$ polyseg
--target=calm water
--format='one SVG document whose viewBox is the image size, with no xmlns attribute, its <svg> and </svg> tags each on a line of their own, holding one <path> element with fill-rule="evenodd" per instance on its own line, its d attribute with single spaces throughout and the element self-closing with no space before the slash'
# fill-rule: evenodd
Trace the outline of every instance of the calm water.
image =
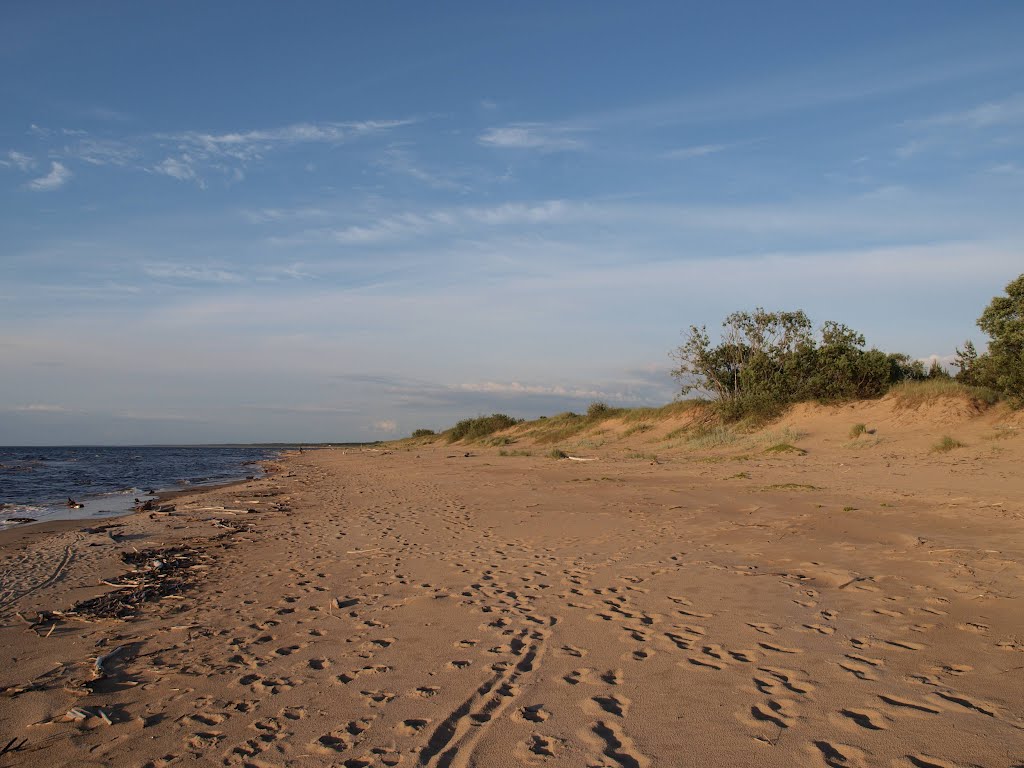
<svg viewBox="0 0 1024 768">
<path fill-rule="evenodd" d="M 279 455 L 282 447 L 226 446 L 188 446 L 184 447 L 0 447 L 0 528 L 9 525 L 11 517 L 26 517 L 41 520 L 81 518 L 124 513 L 132 510 L 135 497 L 146 498 L 147 491 L 181 489 L 189 486 L 222 482 L 262 473 L 256 462 Z M 84 504 L 84 509 L 72 510 L 65 506 L 68 496 Z"/>
</svg>

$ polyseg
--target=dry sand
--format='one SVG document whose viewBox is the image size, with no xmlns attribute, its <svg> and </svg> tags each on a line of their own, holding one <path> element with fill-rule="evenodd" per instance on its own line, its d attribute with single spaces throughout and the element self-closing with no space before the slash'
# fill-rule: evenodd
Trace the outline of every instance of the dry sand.
<svg viewBox="0 0 1024 768">
<path fill-rule="evenodd" d="M 1018 424 L 960 412 L 903 416 L 884 404 L 864 404 L 857 410 L 798 409 L 783 425 L 802 432 L 807 455 L 763 454 L 750 447 L 703 453 L 665 447 L 656 428 L 632 449 L 662 445 L 658 462 L 627 457 L 621 439 L 584 452 L 596 462 L 554 461 L 535 448 L 531 457 L 498 456 L 498 448 L 431 446 L 376 451 L 326 450 L 288 456 L 269 478 L 177 499 L 174 514 L 118 518 L 116 528 L 32 527 L 2 534 L 0 568 L 0 749 L 12 738 L 21 748 L 0 757 L 2 766 L 324 766 L 804 766 L 995 767 L 1024 765 L 1024 451 Z M 125 574 L 120 552 L 184 544 L 192 547 L 196 589 L 146 606 L 130 620 L 23 619 L 112 590 L 98 582 Z M 927 447 L 953 423 L 969 446 L 943 455 Z M 845 433 L 851 423 L 868 419 L 879 425 L 877 434 L 852 447 Z"/>
</svg>

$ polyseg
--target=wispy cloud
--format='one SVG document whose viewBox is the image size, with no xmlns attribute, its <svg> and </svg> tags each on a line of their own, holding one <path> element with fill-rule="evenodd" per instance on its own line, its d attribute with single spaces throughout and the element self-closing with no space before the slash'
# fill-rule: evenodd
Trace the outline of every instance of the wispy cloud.
<svg viewBox="0 0 1024 768">
<path fill-rule="evenodd" d="M 64 155 L 74 157 L 92 165 L 103 166 L 103 165 L 128 166 L 138 159 L 141 154 L 140 150 L 122 141 L 92 138 L 86 138 L 74 144 L 65 146 Z"/>
<path fill-rule="evenodd" d="M 393 147 L 385 151 L 379 163 L 380 166 L 393 173 L 410 177 L 434 189 L 443 189 L 464 192 L 469 191 L 469 186 L 455 179 L 451 175 L 425 169 L 418 163 L 411 152 L 407 150 Z"/>
<path fill-rule="evenodd" d="M 71 160 L 95 166 L 111 166 L 137 171 L 143 171 L 205 187 L 207 177 L 220 176 L 234 182 L 241 181 L 250 165 L 265 159 L 271 153 L 292 147 L 310 144 L 333 146 L 392 131 L 417 121 L 409 119 L 343 122 L 300 122 L 277 127 L 225 132 L 189 131 L 120 136 L 115 138 L 91 136 L 87 131 L 65 129 L 58 131 L 35 124 L 28 131 L 36 140 L 50 144 L 47 151 L 54 164 L 49 175 L 33 180 L 27 187 L 37 191 L 57 189 L 71 177 L 67 162 Z M 32 156 L 13 150 L 0 160 L 1 165 L 28 171 L 36 165 Z M 435 186 L 447 183 L 444 179 L 406 162 L 403 171 Z M 56 137 L 62 137 L 66 144 L 56 144 Z M 401 158 L 397 157 L 393 159 L 396 171 Z"/>
<path fill-rule="evenodd" d="M 73 174 L 66 166 L 59 162 L 53 160 L 50 172 L 44 176 L 34 179 L 27 184 L 28 188 L 34 191 L 51 191 L 56 190 L 62 187 L 69 181 Z"/>
<path fill-rule="evenodd" d="M 237 272 L 221 269 L 206 267 L 196 267 L 188 265 L 168 264 L 149 264 L 142 269 L 148 276 L 159 279 L 200 282 L 229 283 L 241 282 L 243 278 Z"/>
<path fill-rule="evenodd" d="M 160 138 L 176 142 L 185 147 L 192 147 L 204 154 L 228 156 L 240 160 L 248 160 L 260 157 L 265 152 L 277 147 L 308 143 L 320 143 L 337 144 L 361 137 L 392 130 L 416 122 L 410 118 L 401 120 L 346 122 L 298 123 L 275 128 L 259 129 L 237 132 L 217 133 L 190 131 L 177 134 L 164 134 Z"/>
<path fill-rule="evenodd" d="M 991 101 L 962 110 L 934 114 L 927 117 L 906 121 L 904 125 L 910 127 L 933 128 L 938 127 L 958 127 L 978 129 L 1004 125 L 1015 125 L 1024 122 L 1024 94 L 1015 94 L 1002 100 Z"/>
<path fill-rule="evenodd" d="M 17 151 L 12 150 L 7 153 L 7 160 L 0 160 L 0 164 L 15 167 L 24 172 L 28 172 L 36 166 L 36 161 L 30 156 Z"/>
<path fill-rule="evenodd" d="M 15 407 L 11 410 L 21 413 L 50 414 L 68 413 L 69 409 L 61 405 L 41 403 L 35 403 Z"/>
<path fill-rule="evenodd" d="M 427 234 L 441 230 L 464 228 L 469 225 L 502 226 L 518 223 L 538 223 L 551 222 L 564 217 L 569 211 L 569 207 L 562 201 L 555 200 L 534 204 L 511 203 L 493 207 L 469 207 L 454 209 L 438 210 L 421 214 L 410 213 L 386 218 L 367 226 L 355 226 L 335 231 L 332 236 L 336 242 L 347 244 L 364 244 Z"/>
<path fill-rule="evenodd" d="M 705 144 L 675 149 L 664 153 L 663 157 L 674 159 L 687 159 L 701 157 L 713 154 L 719 153 L 729 148 L 729 144 Z"/>
<path fill-rule="evenodd" d="M 580 150 L 586 148 L 586 143 L 577 136 L 573 135 L 573 129 L 564 125 L 537 123 L 517 123 L 505 126 L 490 128 L 478 137 L 478 142 L 484 146 L 508 149 L 534 149 L 542 151 L 557 151 Z"/>
<path fill-rule="evenodd" d="M 198 176 L 193 158 L 187 152 L 177 157 L 168 157 L 151 167 L 152 172 L 182 181 L 194 181 L 203 186 L 202 180 Z"/>
</svg>

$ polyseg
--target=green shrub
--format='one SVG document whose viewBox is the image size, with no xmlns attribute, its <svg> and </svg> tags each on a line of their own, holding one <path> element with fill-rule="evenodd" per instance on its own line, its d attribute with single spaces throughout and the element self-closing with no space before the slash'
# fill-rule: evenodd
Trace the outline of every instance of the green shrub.
<svg viewBox="0 0 1024 768">
<path fill-rule="evenodd" d="M 420 438 L 424 437 L 433 436 L 436 434 L 434 430 L 428 429 L 416 429 L 411 436 L 413 438 Z"/>
<path fill-rule="evenodd" d="M 680 365 L 672 373 L 682 384 L 681 393 L 708 391 L 716 396 L 715 408 L 725 421 L 749 420 L 764 421 L 777 417 L 792 403 L 806 401 L 836 402 L 849 399 L 880 397 L 894 382 L 928 376 L 923 365 L 905 355 L 887 354 L 876 349 L 864 349 L 865 337 L 846 326 L 830 320 L 823 324 L 817 337 L 813 334 L 811 322 L 804 312 L 768 312 L 758 307 L 754 312 L 735 312 L 725 319 L 721 342 L 714 347 L 705 327 L 691 326 L 684 342 L 672 355 Z"/>
<path fill-rule="evenodd" d="M 587 410 L 587 418 L 593 421 L 599 421 L 610 417 L 616 414 L 619 409 L 613 409 L 603 402 L 595 401 L 590 404 Z"/>
<path fill-rule="evenodd" d="M 862 423 L 859 423 L 852 426 L 849 432 L 850 439 L 856 439 L 858 438 L 867 431 L 866 425 Z"/>
<path fill-rule="evenodd" d="M 956 365 L 960 369 L 956 378 L 966 384 L 991 388 L 1008 398 L 1013 406 L 1024 405 L 1024 273 L 1006 286 L 1005 295 L 994 297 L 978 319 L 977 326 L 989 337 L 988 352 L 979 355 L 970 341 L 966 342 L 962 350 L 958 349 Z"/>
<path fill-rule="evenodd" d="M 795 453 L 799 455 L 805 455 L 807 451 L 787 443 L 778 443 L 764 449 L 764 453 L 774 453 L 778 454 L 787 453 Z"/>
<path fill-rule="evenodd" d="M 944 436 L 941 440 L 932 447 L 932 452 L 948 452 L 955 449 L 964 447 L 965 444 L 949 436 Z"/>
<path fill-rule="evenodd" d="M 563 451 L 559 449 L 552 449 L 548 455 L 550 458 L 558 460 L 568 458 L 568 454 Z"/>
<path fill-rule="evenodd" d="M 459 440 L 478 440 L 495 432 L 507 429 L 522 422 L 502 413 L 488 416 L 483 416 L 472 419 L 466 419 L 459 422 L 446 433 L 448 442 L 455 442 Z"/>
</svg>

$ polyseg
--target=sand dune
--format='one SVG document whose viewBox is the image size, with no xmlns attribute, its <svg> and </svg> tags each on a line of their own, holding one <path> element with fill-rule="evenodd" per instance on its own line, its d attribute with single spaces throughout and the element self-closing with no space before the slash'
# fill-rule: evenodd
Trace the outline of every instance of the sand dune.
<svg viewBox="0 0 1024 768">
<path fill-rule="evenodd" d="M 116 528 L 34 527 L 5 533 L 0 564 L 0 745 L 18 740 L 0 765 L 495 766 L 887 766 L 913 768 L 1022 765 L 1024 760 L 1024 491 L 1020 473 L 1024 438 L 1012 428 L 987 441 L 1006 414 L 943 412 L 909 419 L 889 402 L 842 409 L 798 408 L 772 430 L 790 429 L 807 454 L 765 454 L 762 441 L 698 451 L 665 440 L 670 424 L 624 438 L 590 439 L 589 464 L 552 460 L 525 438 L 515 445 L 535 456 L 499 456 L 497 447 L 399 444 L 385 451 L 325 450 L 290 456 L 266 479 L 178 498 L 174 514 L 121 518 Z M 113 589 L 99 583 L 128 573 L 121 551 L 187 546 L 195 588 L 144 606 L 134 619 L 94 621 L 45 614 Z M 952 425 L 967 447 L 941 455 L 928 449 Z M 874 423 L 877 434 L 851 448 L 847 430 L 853 421 Z M 625 458 L 656 449 L 658 458 Z"/>
</svg>

